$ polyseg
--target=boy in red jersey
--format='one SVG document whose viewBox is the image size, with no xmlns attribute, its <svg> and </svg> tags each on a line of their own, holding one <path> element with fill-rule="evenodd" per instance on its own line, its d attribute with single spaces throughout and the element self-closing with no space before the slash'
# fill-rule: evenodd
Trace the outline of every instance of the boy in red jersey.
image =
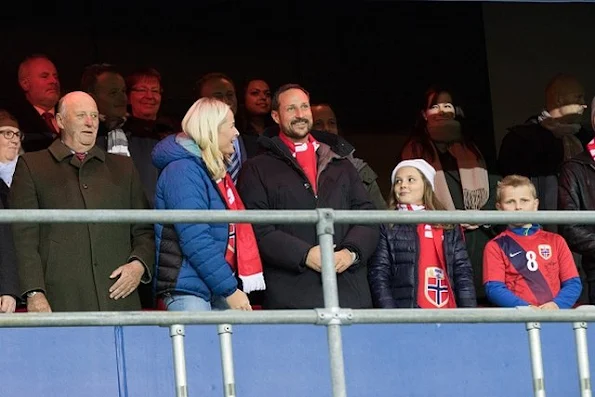
<svg viewBox="0 0 595 397">
<path fill-rule="evenodd" d="M 527 224 L 513 224 L 486 245 L 483 258 L 484 284 L 488 299 L 496 305 L 502 307 L 531 306 L 542 309 L 571 308 L 580 296 L 582 285 L 571 253 L 565 241 L 560 235 L 542 230 L 539 225 Z M 498 183 L 496 202 L 497 210 L 510 211 L 537 211 L 539 201 L 536 196 L 535 187 L 528 178 L 516 175 L 509 175 Z"/>
</svg>

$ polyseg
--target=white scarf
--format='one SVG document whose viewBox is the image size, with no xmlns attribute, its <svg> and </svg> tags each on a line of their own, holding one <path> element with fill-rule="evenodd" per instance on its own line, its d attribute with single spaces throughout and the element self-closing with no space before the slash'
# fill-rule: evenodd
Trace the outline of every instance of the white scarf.
<svg viewBox="0 0 595 397">
<path fill-rule="evenodd" d="M 10 187 L 12 182 L 13 176 L 18 158 L 18 155 L 15 159 L 6 163 L 0 163 L 0 178 L 5 182 L 8 187 Z"/>
<path fill-rule="evenodd" d="M 425 210 L 425 206 L 423 205 L 402 204 L 401 204 L 398 204 L 397 206 L 397 210 L 402 211 L 421 211 Z"/>
</svg>

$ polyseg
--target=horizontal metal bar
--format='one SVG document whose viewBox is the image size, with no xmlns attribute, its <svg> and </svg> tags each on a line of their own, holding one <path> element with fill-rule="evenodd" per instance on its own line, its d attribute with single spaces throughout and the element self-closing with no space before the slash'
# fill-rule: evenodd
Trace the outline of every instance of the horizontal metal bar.
<svg viewBox="0 0 595 397">
<path fill-rule="evenodd" d="M 196 312 L 139 311 L 119 312 L 69 312 L 47 313 L 24 313 L 0 314 L 0 327 L 55 327 L 96 326 L 145 326 L 149 325 L 168 326 L 176 324 L 192 325 L 201 324 L 220 324 L 224 323 L 239 324 L 315 324 L 318 320 L 318 316 L 315 310 L 291 310 L 259 311 L 249 312 L 228 310 L 226 311 Z"/>
<path fill-rule="evenodd" d="M 477 308 L 475 309 L 458 309 L 454 310 L 434 309 L 381 309 L 353 310 L 352 324 L 405 323 L 514 323 L 537 322 L 571 322 L 578 321 L 595 322 L 595 310 L 563 310 L 549 311 L 533 309 L 521 310 L 514 308 Z"/>
<path fill-rule="evenodd" d="M 318 221 L 319 215 L 315 210 L 257 210 L 235 211 L 213 210 L 92 210 L 63 210 L 48 209 L 44 210 L 0 210 L 0 223 L 85 223 L 89 222 L 96 223 L 161 223 L 165 224 L 176 223 L 225 223 L 229 222 L 244 223 L 262 223 L 279 224 L 290 223 L 313 224 Z"/>
<path fill-rule="evenodd" d="M 551 211 L 547 210 L 539 211 L 478 211 L 470 210 L 464 211 L 460 210 L 454 211 L 334 211 L 333 223 L 351 224 L 355 223 L 364 224 L 392 223 L 396 224 L 443 223 L 459 224 L 463 223 L 474 224 L 502 224 L 525 223 L 554 224 L 595 224 L 595 211 Z"/>
<path fill-rule="evenodd" d="M 314 224 L 320 219 L 317 210 L 257 210 L 235 211 L 211 210 L 1 210 L 0 215 L 0 223 L 73 223 L 78 222 L 111 223 L 221 223 L 231 222 L 264 224 L 282 224 L 289 223 Z M 595 211 L 540 211 L 534 212 L 510 211 L 415 211 L 411 212 L 397 211 L 358 211 L 338 210 L 332 211 L 334 223 L 351 223 L 368 224 L 391 223 L 402 224 L 415 223 L 443 223 L 498 224 L 521 223 L 559 224 L 595 224 Z"/>
<path fill-rule="evenodd" d="M 59 313 L 20 313 L 0 315 L 0 327 L 56 327 L 79 326 L 145 326 L 149 325 L 168 326 L 175 324 L 315 324 L 320 323 L 319 313 L 315 310 L 283 310 L 246 312 L 230 310 L 226 311 L 200 312 L 172 312 L 158 311 L 136 312 L 93 312 Z M 451 310 L 429 309 L 367 309 L 363 310 L 339 309 L 339 316 L 348 315 L 352 324 L 399 323 L 513 323 L 540 322 L 595 322 L 595 310 L 559 310 L 555 311 L 523 310 L 504 308 L 482 308 L 480 309 L 461 309 Z"/>
</svg>

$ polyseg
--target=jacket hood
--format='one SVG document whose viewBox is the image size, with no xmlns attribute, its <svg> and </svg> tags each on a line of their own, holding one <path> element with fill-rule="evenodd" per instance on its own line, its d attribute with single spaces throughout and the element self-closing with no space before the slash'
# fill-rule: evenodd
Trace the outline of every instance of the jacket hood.
<svg viewBox="0 0 595 397">
<path fill-rule="evenodd" d="M 169 164 L 174 161 L 182 159 L 189 159 L 200 160 L 202 163 L 202 154 L 196 143 L 184 133 L 171 134 L 159 142 L 154 148 L 151 155 L 153 164 L 157 169 L 161 171 Z"/>
</svg>

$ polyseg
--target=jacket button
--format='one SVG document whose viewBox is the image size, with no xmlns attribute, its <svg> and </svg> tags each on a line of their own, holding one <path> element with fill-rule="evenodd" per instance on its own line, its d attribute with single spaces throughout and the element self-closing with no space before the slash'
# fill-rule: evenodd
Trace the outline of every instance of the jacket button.
<svg viewBox="0 0 595 397">
<path fill-rule="evenodd" d="M 88 185 L 84 183 L 83 182 L 82 187 L 85 189 L 89 188 L 88 187 Z"/>
</svg>

